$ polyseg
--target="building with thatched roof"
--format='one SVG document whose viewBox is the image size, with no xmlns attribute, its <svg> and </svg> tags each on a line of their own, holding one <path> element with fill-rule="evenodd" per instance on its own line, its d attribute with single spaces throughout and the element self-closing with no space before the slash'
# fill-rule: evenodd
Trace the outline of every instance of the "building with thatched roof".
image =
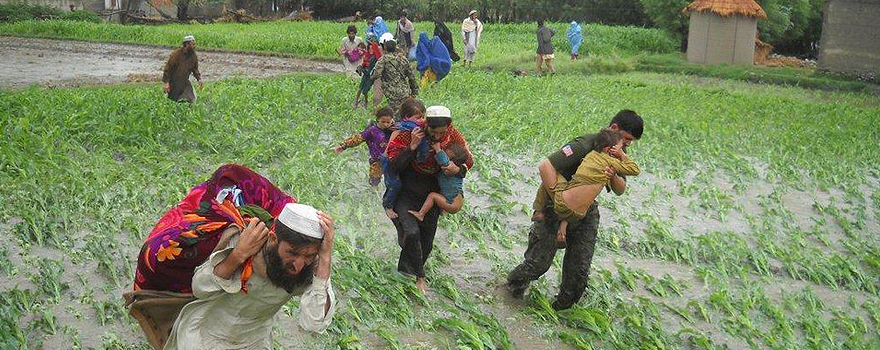
<svg viewBox="0 0 880 350">
<path fill-rule="evenodd" d="M 819 54 L 819 68 L 824 70 L 868 76 L 880 77 L 880 0 L 826 0 L 825 4 Z"/>
<path fill-rule="evenodd" d="M 755 40 L 757 32 L 757 19 L 766 17 L 766 12 L 753 0 L 696 0 L 683 10 L 690 15 L 687 52 L 688 61 L 703 64 L 728 63 L 741 64 L 753 64 L 755 49 Z"/>
</svg>

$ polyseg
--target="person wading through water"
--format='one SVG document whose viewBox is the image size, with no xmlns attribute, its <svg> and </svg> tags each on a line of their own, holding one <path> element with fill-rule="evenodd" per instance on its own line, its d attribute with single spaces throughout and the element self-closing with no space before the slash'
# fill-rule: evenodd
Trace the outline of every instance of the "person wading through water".
<svg viewBox="0 0 880 350">
<path fill-rule="evenodd" d="M 198 66 L 198 58 L 195 51 L 196 42 L 193 36 L 190 35 L 183 38 L 181 47 L 175 50 L 171 55 L 165 65 L 163 77 L 164 91 L 169 99 L 176 101 L 194 102 L 197 97 L 192 85 L 189 80 L 190 73 L 194 76 L 199 83 L 200 89 L 203 85 Z"/>
</svg>

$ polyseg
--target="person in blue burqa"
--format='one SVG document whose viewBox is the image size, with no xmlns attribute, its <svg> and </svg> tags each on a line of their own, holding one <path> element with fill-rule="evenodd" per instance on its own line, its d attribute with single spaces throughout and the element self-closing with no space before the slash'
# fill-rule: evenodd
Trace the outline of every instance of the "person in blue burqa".
<svg viewBox="0 0 880 350">
<path fill-rule="evenodd" d="M 567 32 L 567 35 L 570 46 L 571 60 L 577 60 L 579 57 L 579 49 L 583 41 L 582 28 L 576 21 L 572 21 L 570 27 Z"/>
<path fill-rule="evenodd" d="M 416 49 L 417 68 L 422 78 L 422 86 L 427 85 L 441 80 L 450 72 L 452 61 L 448 50 L 439 37 L 435 36 L 430 40 L 426 32 L 420 32 L 419 39 Z"/>
<path fill-rule="evenodd" d="M 375 38 L 379 38 L 385 33 L 389 32 L 388 28 L 381 16 L 377 16 L 372 20 L 368 20 L 367 23 L 366 36 L 374 36 Z"/>
</svg>

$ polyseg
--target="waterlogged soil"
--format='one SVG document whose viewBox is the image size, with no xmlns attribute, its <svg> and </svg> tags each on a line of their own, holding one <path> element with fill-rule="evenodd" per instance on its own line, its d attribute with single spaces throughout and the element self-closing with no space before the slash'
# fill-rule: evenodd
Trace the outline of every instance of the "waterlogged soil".
<svg viewBox="0 0 880 350">
<path fill-rule="evenodd" d="M 0 87 L 20 87 L 35 84 L 45 87 L 74 86 L 131 82 L 161 82 L 163 66 L 173 50 L 169 48 L 123 44 L 84 42 L 80 41 L 13 37 L 0 37 Z M 292 58 L 233 53 L 200 51 L 198 47 L 199 66 L 204 82 L 237 76 L 248 77 L 270 77 L 293 73 L 304 73 L 330 74 L 343 73 L 341 64 Z"/>
</svg>

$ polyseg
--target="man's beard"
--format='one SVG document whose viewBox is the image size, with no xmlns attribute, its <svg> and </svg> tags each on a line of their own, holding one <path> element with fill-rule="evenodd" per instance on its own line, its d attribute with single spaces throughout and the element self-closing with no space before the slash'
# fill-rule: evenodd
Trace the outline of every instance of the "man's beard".
<svg viewBox="0 0 880 350">
<path fill-rule="evenodd" d="M 193 53 L 194 51 L 194 47 L 192 46 L 187 45 L 186 47 L 185 45 L 183 52 L 188 55 Z"/>
<path fill-rule="evenodd" d="M 267 276 L 271 283 L 276 286 L 283 289 L 289 293 L 291 293 L 298 287 L 311 284 L 314 270 L 314 264 L 305 266 L 297 275 L 291 275 L 285 267 L 278 252 L 278 244 L 272 245 L 267 244 L 263 249 L 263 253 Z"/>
</svg>

